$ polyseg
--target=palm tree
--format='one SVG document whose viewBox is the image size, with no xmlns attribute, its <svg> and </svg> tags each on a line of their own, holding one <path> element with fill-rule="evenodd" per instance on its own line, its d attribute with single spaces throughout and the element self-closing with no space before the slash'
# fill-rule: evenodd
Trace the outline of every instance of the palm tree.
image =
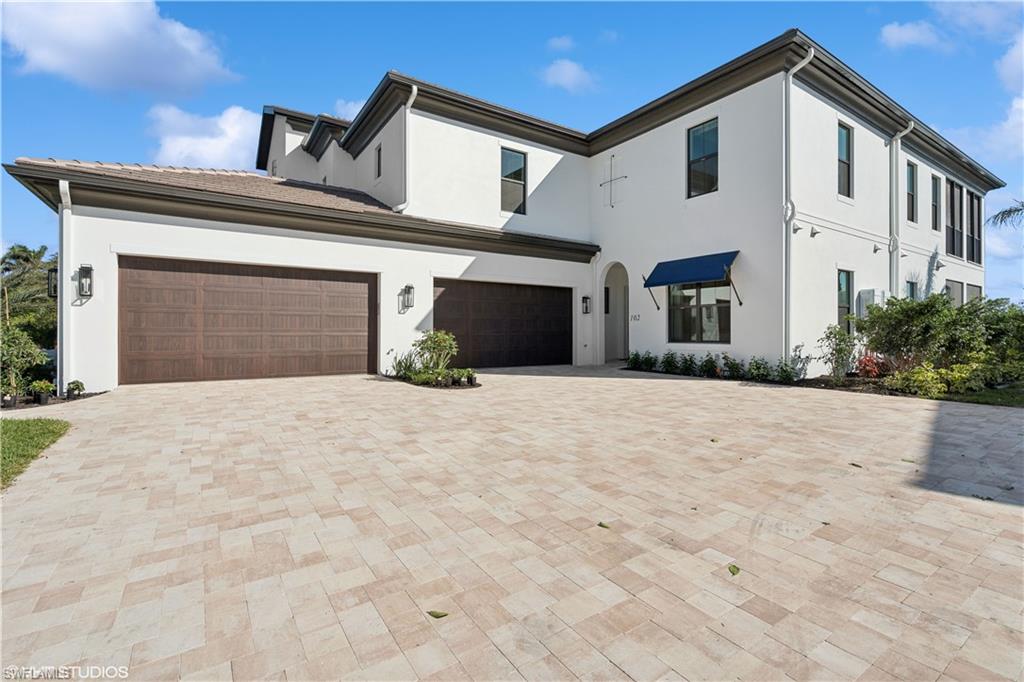
<svg viewBox="0 0 1024 682">
<path fill-rule="evenodd" d="M 1024 219 L 1024 201 L 1018 200 L 1014 200 L 1010 206 L 996 213 L 989 218 L 988 222 L 996 226 L 1019 226 Z"/>
<path fill-rule="evenodd" d="M 47 258 L 47 246 L 43 246 L 33 249 L 21 244 L 14 244 L 0 258 L 0 277 L 2 277 L 2 290 L 4 309 L 4 322 L 9 324 L 12 318 L 24 314 L 34 314 L 52 304 L 48 299 L 46 283 L 46 270 L 55 263 L 55 257 Z"/>
</svg>

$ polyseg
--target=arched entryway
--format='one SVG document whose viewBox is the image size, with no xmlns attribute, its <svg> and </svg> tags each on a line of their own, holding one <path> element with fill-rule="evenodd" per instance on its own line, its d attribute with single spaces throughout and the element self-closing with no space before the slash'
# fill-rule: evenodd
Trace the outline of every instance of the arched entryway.
<svg viewBox="0 0 1024 682">
<path fill-rule="evenodd" d="M 621 263 L 614 263 L 606 270 L 603 287 L 603 303 L 601 311 L 604 323 L 604 362 L 625 359 L 629 351 L 628 325 L 629 311 L 628 273 Z"/>
</svg>

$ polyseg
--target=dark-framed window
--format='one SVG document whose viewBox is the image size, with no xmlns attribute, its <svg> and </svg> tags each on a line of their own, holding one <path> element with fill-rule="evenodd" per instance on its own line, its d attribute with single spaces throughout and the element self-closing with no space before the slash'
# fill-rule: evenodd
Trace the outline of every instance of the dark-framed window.
<svg viewBox="0 0 1024 682">
<path fill-rule="evenodd" d="M 526 214 L 526 192 L 527 162 L 525 153 L 505 148 L 501 148 L 501 211 L 522 214 Z"/>
<path fill-rule="evenodd" d="M 958 257 L 963 257 L 963 217 L 962 213 L 963 197 L 963 187 L 952 180 L 947 180 L 946 184 L 947 200 L 946 235 L 946 254 Z"/>
<path fill-rule="evenodd" d="M 980 265 L 982 261 L 982 234 L 981 197 L 973 192 L 967 191 L 967 224 L 966 247 L 966 260 Z"/>
<path fill-rule="evenodd" d="M 981 286 L 967 284 L 965 287 L 966 292 L 965 295 L 965 300 L 970 301 L 982 297 L 983 293 Z"/>
<path fill-rule="evenodd" d="M 382 145 L 378 144 L 374 151 L 375 157 L 374 156 L 375 170 L 375 179 L 378 179 L 382 177 Z"/>
<path fill-rule="evenodd" d="M 946 280 L 945 287 L 945 292 L 954 306 L 961 306 L 964 302 L 964 286 L 962 282 L 951 280 Z"/>
<path fill-rule="evenodd" d="M 706 343 L 731 343 L 731 288 L 727 281 L 717 281 L 695 284 L 669 285 L 668 308 L 669 342 Z"/>
<path fill-rule="evenodd" d="M 917 165 L 908 161 L 906 174 L 907 190 L 907 217 L 908 221 L 916 223 L 918 218 L 917 213 Z"/>
<path fill-rule="evenodd" d="M 604 313 L 609 315 L 610 311 L 610 287 L 605 286 L 603 291 L 604 307 Z"/>
<path fill-rule="evenodd" d="M 718 166 L 718 119 L 716 118 L 689 129 L 687 134 L 688 138 L 688 170 L 687 177 L 688 197 L 694 197 L 717 191 L 719 175 Z"/>
<path fill-rule="evenodd" d="M 848 332 L 852 332 L 852 321 L 848 319 L 851 314 L 853 298 L 852 292 L 853 280 L 853 272 L 844 270 L 837 270 L 837 322 L 840 327 Z"/>
<path fill-rule="evenodd" d="M 941 231 L 941 214 L 942 186 L 941 179 L 935 175 L 931 175 L 931 228 L 936 231 Z"/>
<path fill-rule="evenodd" d="M 918 282 L 911 280 L 907 280 L 905 283 L 905 295 L 907 299 L 913 300 L 917 300 L 918 296 Z"/>
<path fill-rule="evenodd" d="M 853 130 L 848 126 L 841 123 L 838 126 L 837 138 L 838 146 L 838 193 L 843 196 L 852 198 L 853 194 L 852 157 L 852 146 Z"/>
</svg>

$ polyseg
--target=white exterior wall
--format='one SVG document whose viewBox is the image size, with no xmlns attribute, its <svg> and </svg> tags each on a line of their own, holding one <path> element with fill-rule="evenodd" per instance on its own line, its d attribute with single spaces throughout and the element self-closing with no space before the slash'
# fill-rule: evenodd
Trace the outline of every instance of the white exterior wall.
<svg viewBox="0 0 1024 682">
<path fill-rule="evenodd" d="M 890 192 L 889 169 L 889 136 L 797 82 L 792 92 L 792 194 L 796 210 L 795 222 L 801 229 L 792 236 L 791 345 L 804 344 L 804 354 L 818 355 L 817 342 L 827 326 L 838 322 L 837 269 L 853 272 L 853 312 L 857 312 L 857 294 L 867 289 L 889 290 L 889 210 Z M 917 276 L 920 296 L 942 291 L 947 278 L 968 284 L 983 285 L 984 268 L 945 254 L 945 225 L 944 188 L 947 175 L 903 145 L 896 172 L 901 250 L 897 295 L 905 295 L 905 280 Z M 838 194 L 837 131 L 840 122 L 853 129 L 852 199 Z M 918 222 L 908 222 L 906 206 L 906 163 L 908 158 L 918 165 Z M 943 198 L 939 231 L 931 230 L 931 174 L 942 178 Z M 966 233 L 966 189 L 984 194 L 956 177 L 952 178 L 965 186 L 964 224 Z M 824 364 L 815 361 L 810 368 L 811 376 L 825 371 Z M 946 266 L 936 272 L 934 268 L 936 258 Z M 811 238 L 812 228 L 819 233 Z"/>
<path fill-rule="evenodd" d="M 399 108 L 372 140 L 352 162 L 352 184 L 343 185 L 363 191 L 389 206 L 394 206 L 404 202 L 404 145 L 405 129 L 403 109 Z M 381 145 L 382 161 L 382 173 L 380 178 L 375 177 L 375 149 Z M 336 155 L 352 158 L 333 142 L 329 149 Z"/>
<path fill-rule="evenodd" d="M 697 355 L 726 353 L 743 359 L 762 354 L 777 359 L 782 353 L 781 271 L 783 234 L 782 211 L 782 78 L 780 74 L 757 83 L 597 155 L 590 160 L 590 202 L 594 241 L 603 248 L 594 270 L 596 292 L 604 286 L 604 274 L 615 261 L 625 265 L 629 282 L 629 349 L 660 354 L 669 349 Z M 648 276 L 658 262 L 739 249 L 732 276 L 743 304 L 732 294 L 730 344 L 668 343 L 667 287 L 644 289 L 642 276 Z M 719 131 L 719 189 L 715 192 L 687 199 L 687 129 L 716 117 Z M 628 175 L 627 179 L 613 183 L 614 207 L 609 206 L 608 190 L 597 186 L 609 178 L 609 157 L 615 155 L 614 175 Z M 606 317 L 600 314 L 594 322 L 600 327 Z M 656 309 L 651 292 L 662 309 Z"/>
<path fill-rule="evenodd" d="M 588 205 L 588 160 L 584 157 L 413 110 L 410 115 L 410 203 L 405 213 L 421 217 L 583 240 L 591 239 Z M 527 155 L 527 207 L 525 216 L 500 211 L 500 167 L 502 146 L 523 152 Z"/>
<path fill-rule="evenodd" d="M 393 352 L 406 352 L 422 330 L 431 329 L 433 277 L 454 278 L 572 287 L 574 303 L 574 361 L 583 365 L 591 361 L 590 329 L 582 324 L 578 301 L 591 282 L 590 265 L 545 259 L 443 249 L 380 241 L 331 236 L 274 228 L 160 216 L 88 207 L 74 206 L 71 218 L 63 221 L 71 236 L 62 235 L 65 246 L 69 244 L 68 263 L 91 263 L 94 268 L 95 293 L 90 299 L 66 303 L 62 308 L 67 342 L 60 345 L 68 354 L 62 358 L 63 382 L 79 378 L 90 391 L 109 390 L 118 384 L 118 254 L 341 270 L 377 273 L 380 299 L 378 365 L 380 372 L 390 369 Z M 402 315 L 398 310 L 398 292 L 408 283 L 416 289 L 416 306 Z M 65 289 L 73 291 L 74 283 L 69 280 Z"/>
</svg>

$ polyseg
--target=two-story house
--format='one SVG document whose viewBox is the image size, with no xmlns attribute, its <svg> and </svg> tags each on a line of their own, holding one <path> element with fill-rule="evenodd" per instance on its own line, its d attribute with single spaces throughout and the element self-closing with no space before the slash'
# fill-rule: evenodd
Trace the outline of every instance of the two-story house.
<svg viewBox="0 0 1024 682">
<path fill-rule="evenodd" d="M 81 379 L 93 391 L 127 383 L 384 371 L 427 328 L 454 331 L 462 349 L 456 364 L 477 367 L 547 364 L 602 364 L 634 349 L 779 358 L 801 343 L 811 353 L 824 329 L 889 296 L 923 296 L 943 289 L 958 302 L 983 294 L 982 223 L 984 195 L 1004 183 L 806 36 L 795 29 L 588 134 L 393 72 L 387 73 L 353 121 L 265 106 L 257 151 L 259 173 L 22 158 L 4 167 L 59 214 L 59 380 Z"/>
</svg>

